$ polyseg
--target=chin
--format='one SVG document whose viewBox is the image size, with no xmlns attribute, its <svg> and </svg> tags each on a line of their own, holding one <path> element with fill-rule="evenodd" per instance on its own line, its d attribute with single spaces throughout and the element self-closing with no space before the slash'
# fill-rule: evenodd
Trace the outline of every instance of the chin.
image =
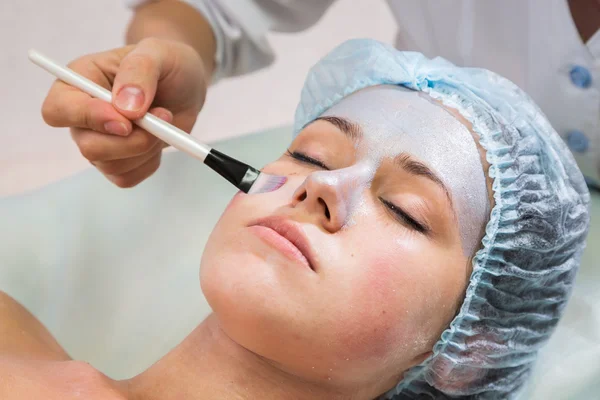
<svg viewBox="0 0 600 400">
<path fill-rule="evenodd" d="M 225 334 L 241 346 L 257 354 L 273 359 L 286 352 L 290 337 L 295 337 L 294 332 L 299 331 L 310 310 L 306 309 L 306 291 L 310 288 L 298 280 L 294 271 L 285 273 L 287 269 L 297 267 L 283 264 L 280 256 L 258 249 L 253 238 L 248 241 L 242 227 L 239 234 L 230 234 L 221 236 L 220 231 L 216 229 L 209 239 L 202 257 L 200 272 L 200 280 L 203 293 Z"/>
<path fill-rule="evenodd" d="M 203 254 L 200 269 L 200 282 L 203 293 L 214 312 L 218 315 L 231 316 L 237 319 L 244 319 L 253 314 L 267 314 L 276 313 L 276 309 L 280 304 L 285 303 L 286 293 L 285 283 L 278 272 L 282 268 L 269 255 L 257 250 L 252 240 L 248 240 L 245 228 L 239 228 L 234 234 L 220 235 L 219 230 L 215 230 L 208 241 Z"/>
</svg>

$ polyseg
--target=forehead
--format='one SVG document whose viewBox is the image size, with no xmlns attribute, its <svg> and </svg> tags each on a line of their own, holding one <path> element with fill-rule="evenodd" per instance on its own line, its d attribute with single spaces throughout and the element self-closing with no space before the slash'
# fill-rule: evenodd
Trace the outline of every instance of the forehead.
<svg viewBox="0 0 600 400">
<path fill-rule="evenodd" d="M 383 157 L 392 157 L 402 153 L 406 153 L 428 165 L 447 184 L 457 189 L 455 176 L 474 172 L 474 167 L 482 172 L 482 164 L 474 165 L 472 158 L 480 159 L 475 141 L 467 127 L 440 105 L 418 92 L 402 87 L 385 85 L 364 89 L 349 96 L 325 112 L 324 116 L 342 117 L 360 125 L 363 133 L 362 139 L 357 142 L 357 149 L 361 155 L 378 161 Z"/>
<path fill-rule="evenodd" d="M 432 139 L 459 140 L 467 138 L 470 134 L 467 128 L 445 109 L 424 94 L 402 87 L 385 85 L 366 88 L 350 95 L 326 111 L 322 116 L 336 116 L 346 118 L 360 125 L 370 144 L 379 143 L 372 139 L 399 142 L 408 144 L 418 140 Z"/>
</svg>

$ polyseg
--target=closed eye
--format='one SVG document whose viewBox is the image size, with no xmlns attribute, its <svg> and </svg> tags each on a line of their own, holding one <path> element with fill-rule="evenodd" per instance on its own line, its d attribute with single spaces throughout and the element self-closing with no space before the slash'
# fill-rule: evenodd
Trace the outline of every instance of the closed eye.
<svg viewBox="0 0 600 400">
<path fill-rule="evenodd" d="M 300 152 L 296 151 L 292 152 L 289 150 L 287 150 L 287 154 L 294 159 L 303 163 L 308 164 L 315 166 L 316 166 L 325 170 L 331 170 L 324 163 L 319 160 L 316 159 L 308 156 Z"/>
<path fill-rule="evenodd" d="M 384 199 L 380 198 L 380 200 L 386 207 L 389 211 L 393 213 L 396 219 L 413 229 L 420 233 L 425 234 L 429 233 L 430 229 L 425 225 L 419 222 L 411 216 L 401 208 L 390 202 Z"/>
</svg>

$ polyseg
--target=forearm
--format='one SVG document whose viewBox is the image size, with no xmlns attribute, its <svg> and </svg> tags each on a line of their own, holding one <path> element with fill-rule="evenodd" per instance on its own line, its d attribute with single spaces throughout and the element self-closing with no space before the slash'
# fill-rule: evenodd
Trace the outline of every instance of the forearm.
<svg viewBox="0 0 600 400">
<path fill-rule="evenodd" d="M 126 38 L 127 44 L 134 44 L 145 38 L 152 37 L 183 42 L 193 47 L 199 54 L 203 61 L 205 70 L 207 74 L 207 81 L 210 81 L 215 68 L 215 61 L 216 41 L 211 26 L 201 13 L 191 6 L 178 0 L 162 0 L 143 5 L 137 8 L 128 28 Z"/>
<path fill-rule="evenodd" d="M 4 292 L 0 291 L 0 358 L 5 357 L 12 357 L 31 358 L 51 360 L 69 360 L 70 358 L 45 327 L 27 310 Z"/>
</svg>

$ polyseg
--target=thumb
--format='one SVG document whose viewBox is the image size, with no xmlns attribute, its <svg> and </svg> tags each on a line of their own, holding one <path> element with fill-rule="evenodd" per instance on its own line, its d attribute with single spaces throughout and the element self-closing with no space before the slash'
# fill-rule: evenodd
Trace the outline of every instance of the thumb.
<svg viewBox="0 0 600 400">
<path fill-rule="evenodd" d="M 156 40 L 143 40 L 129 53 L 122 59 L 114 81 L 112 90 L 113 106 L 122 114 L 129 119 L 134 120 L 142 117 L 149 109 L 154 99 L 156 93 L 158 82 L 162 74 L 166 51 L 163 44 Z"/>
</svg>

